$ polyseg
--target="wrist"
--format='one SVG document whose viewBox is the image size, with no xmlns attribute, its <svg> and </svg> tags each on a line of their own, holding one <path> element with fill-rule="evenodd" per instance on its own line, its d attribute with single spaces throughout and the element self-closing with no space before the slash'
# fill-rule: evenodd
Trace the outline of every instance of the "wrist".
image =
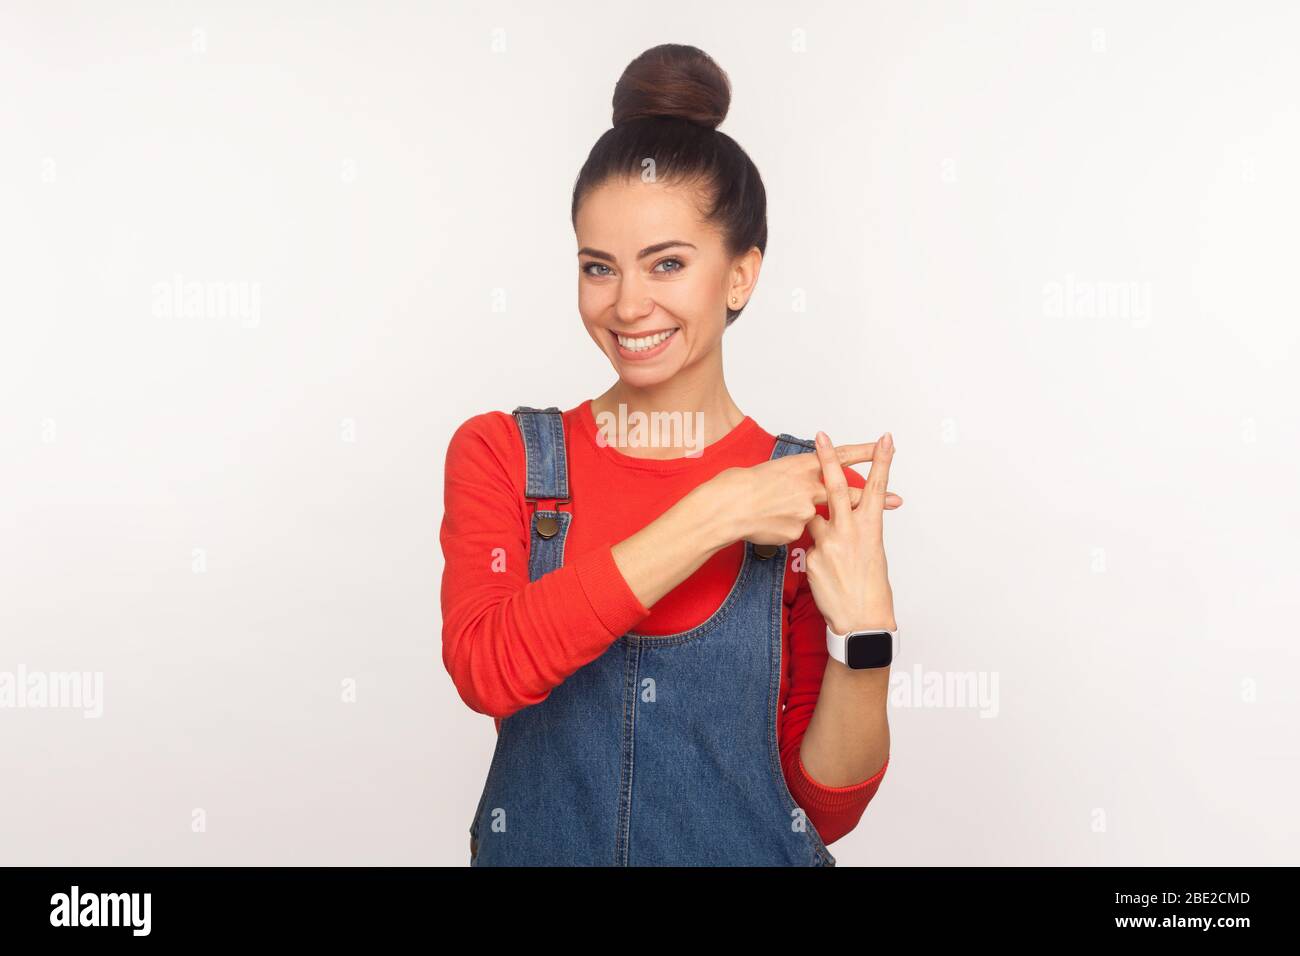
<svg viewBox="0 0 1300 956">
<path fill-rule="evenodd" d="M 846 614 L 842 616 L 826 617 L 826 622 L 831 631 L 838 634 L 845 634 L 856 631 L 885 630 L 894 631 L 898 629 L 894 615 L 890 612 L 862 612 Z"/>
<path fill-rule="evenodd" d="M 719 475 L 692 489 L 683 500 L 689 511 L 692 527 L 700 532 L 709 557 L 744 537 L 732 507 L 733 499 L 719 479 Z"/>
</svg>

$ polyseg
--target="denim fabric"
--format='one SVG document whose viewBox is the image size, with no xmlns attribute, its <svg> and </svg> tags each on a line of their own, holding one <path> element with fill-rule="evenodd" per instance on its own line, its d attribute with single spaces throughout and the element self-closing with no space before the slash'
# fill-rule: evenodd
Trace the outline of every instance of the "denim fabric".
<svg viewBox="0 0 1300 956">
<path fill-rule="evenodd" d="M 781 770 L 776 725 L 782 662 L 782 593 L 787 545 L 766 559 L 747 541 L 741 568 L 730 593 L 717 611 L 698 627 L 670 636 L 647 636 L 629 632 L 551 691 L 546 699 L 503 719 L 484 789 L 470 827 L 473 866 L 835 866 L 835 860 L 790 793 Z M 528 499 L 537 499 L 531 531 L 530 581 L 561 566 L 572 513 L 546 504 L 569 496 L 563 423 L 559 409 L 519 407 L 514 413 L 526 447 Z M 771 457 L 813 451 L 813 443 L 781 434 Z M 549 539 L 538 534 L 537 521 L 548 516 L 557 520 L 559 530 Z"/>
</svg>

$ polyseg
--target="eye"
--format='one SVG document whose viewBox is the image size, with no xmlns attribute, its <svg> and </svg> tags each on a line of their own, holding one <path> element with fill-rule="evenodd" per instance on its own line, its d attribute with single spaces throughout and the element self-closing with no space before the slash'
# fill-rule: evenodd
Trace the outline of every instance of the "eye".
<svg viewBox="0 0 1300 956">
<path fill-rule="evenodd" d="M 605 275 L 601 273 L 593 273 L 589 270 L 593 267 L 608 269 L 608 267 L 602 263 L 593 261 L 586 264 L 582 267 L 582 272 L 588 275 L 599 277 Z"/>
<path fill-rule="evenodd" d="M 684 266 L 681 260 L 675 257 L 668 257 L 656 264 L 656 269 L 661 265 L 672 263 L 676 264 L 677 268 L 665 270 L 669 272 L 680 271 Z"/>
</svg>

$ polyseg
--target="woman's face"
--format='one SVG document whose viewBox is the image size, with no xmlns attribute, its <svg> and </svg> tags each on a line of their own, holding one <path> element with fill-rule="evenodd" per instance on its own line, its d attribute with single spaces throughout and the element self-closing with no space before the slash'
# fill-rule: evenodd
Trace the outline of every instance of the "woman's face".
<svg viewBox="0 0 1300 956">
<path fill-rule="evenodd" d="M 691 187 L 663 182 L 645 182 L 635 176 L 625 181 L 611 180 L 589 192 L 580 205 L 575 222 L 579 264 L 579 311 L 587 330 L 624 382 L 639 388 L 659 384 L 718 348 L 723 333 L 729 299 L 735 297 L 734 309 L 744 305 L 756 280 L 761 254 L 756 248 L 736 259 L 728 255 L 722 235 L 712 224 L 701 221 L 699 193 Z"/>
</svg>

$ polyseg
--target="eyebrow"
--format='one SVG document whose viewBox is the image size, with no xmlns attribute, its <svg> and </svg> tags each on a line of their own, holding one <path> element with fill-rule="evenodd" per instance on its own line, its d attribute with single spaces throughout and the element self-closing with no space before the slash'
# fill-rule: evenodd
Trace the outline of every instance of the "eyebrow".
<svg viewBox="0 0 1300 956">
<path fill-rule="evenodd" d="M 679 240 L 669 240 L 646 247 L 638 252 L 637 256 L 638 260 L 675 246 L 683 246 L 696 249 L 693 244 Z M 609 253 L 589 247 L 584 247 L 577 251 L 579 256 L 586 255 L 611 262 L 615 262 L 615 257 Z"/>
</svg>

